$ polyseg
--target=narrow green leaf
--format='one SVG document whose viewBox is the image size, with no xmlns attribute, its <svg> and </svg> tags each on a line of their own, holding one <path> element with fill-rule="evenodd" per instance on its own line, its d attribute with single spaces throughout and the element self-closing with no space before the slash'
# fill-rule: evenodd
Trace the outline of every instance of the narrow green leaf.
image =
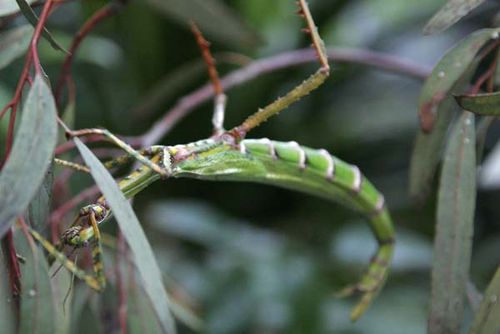
<svg viewBox="0 0 500 334">
<path fill-rule="evenodd" d="M 472 112 L 476 114 L 483 115 L 500 116 L 500 92 L 493 92 L 495 93 L 490 93 L 471 95 L 464 95 L 456 96 L 455 98 L 459 105 L 464 109 L 468 111 Z"/>
<path fill-rule="evenodd" d="M 449 95 L 453 88 L 460 89 L 456 85 L 460 80 L 468 71 L 471 65 L 475 65 L 474 59 L 478 51 L 489 41 L 499 37 L 500 29 L 484 29 L 475 32 L 469 35 L 447 52 L 435 67 L 423 86 L 419 100 L 419 113 L 421 128 L 426 132 L 430 132 L 434 125 L 438 107 Z"/>
<path fill-rule="evenodd" d="M 1 69 L 7 66 L 13 61 L 25 53 L 28 48 L 31 38 L 33 32 L 33 28 L 29 25 L 24 25 L 12 29 L 7 31 L 0 34 L 0 69 Z"/>
<path fill-rule="evenodd" d="M 485 1 L 486 0 L 449 0 L 427 23 L 423 30 L 424 34 L 432 34 L 441 32 L 447 29 Z"/>
<path fill-rule="evenodd" d="M 28 2 L 25 0 L 16 0 L 17 3 L 21 11 L 30 24 L 34 27 L 38 24 L 38 18 Z M 54 49 L 67 53 L 69 52 L 63 48 L 54 38 L 48 30 L 44 27 L 42 31 L 42 35 L 51 45 Z"/>
<path fill-rule="evenodd" d="M 175 20 L 179 23 L 187 26 L 190 21 L 194 21 L 199 27 L 201 31 L 212 39 L 227 43 L 237 47 L 250 47 L 256 45 L 258 41 L 257 33 L 252 30 L 228 7 L 222 1 L 214 0 L 148 0 L 145 2 L 161 13 L 170 18 Z"/>
<path fill-rule="evenodd" d="M 15 0 L 0 0 L 0 17 L 5 16 L 6 16 L 19 12 L 19 7 L 16 2 Z M 28 0 L 28 3 L 31 4 L 35 2 L 37 0 Z"/>
<path fill-rule="evenodd" d="M 473 323 L 469 333 L 472 334 L 477 334 L 500 333 L 500 267 L 498 267 L 495 274 L 486 290 L 484 297 L 478 311 L 475 315 Z"/>
<path fill-rule="evenodd" d="M 174 322 L 169 309 L 169 300 L 163 284 L 162 276 L 151 247 L 132 208 L 127 200 L 112 177 L 99 160 L 95 156 L 77 137 L 73 139 L 91 173 L 94 179 L 100 188 L 114 214 L 122 232 L 134 256 L 136 266 L 142 279 L 144 288 L 152 304 L 164 332 L 169 333 L 176 333 Z"/>
<path fill-rule="evenodd" d="M 54 303 L 49 273 L 46 261 L 43 254 L 34 242 L 30 243 L 22 232 L 18 230 L 15 234 L 15 242 L 18 253 L 27 260 L 21 266 L 21 286 L 22 288 L 20 306 L 20 324 L 19 333 L 53 334 L 55 327 L 55 314 Z"/>
<path fill-rule="evenodd" d="M 409 176 L 409 192 L 411 197 L 421 204 L 426 199 L 431 189 L 431 184 L 443 150 L 448 129 L 453 118 L 452 99 L 448 98 L 439 105 L 437 115 L 436 123 L 431 133 L 426 133 L 421 130 L 418 131 L 414 147 L 411 158 Z"/>
<path fill-rule="evenodd" d="M 432 276 L 432 290 L 430 310 L 428 325 L 429 333 L 458 333 L 463 319 L 464 300 L 470 265 L 476 192 L 476 164 L 474 115 L 468 112 L 463 112 L 453 129 L 446 152 L 441 177 L 438 198 L 437 217 Z"/>
<path fill-rule="evenodd" d="M 15 305 L 14 300 L 12 297 L 8 276 L 7 268 L 7 264 L 5 260 L 3 252 L 0 252 L 0 333 L 15 333 L 16 325 L 16 319 L 14 311 Z"/>
<path fill-rule="evenodd" d="M 28 95 L 22 112 L 21 123 L 17 132 L 11 154 L 0 174 L 0 237 L 4 235 L 10 226 L 10 222 L 17 216 L 24 212 L 41 185 L 50 163 L 56 145 L 57 131 L 55 103 L 51 92 L 44 79 L 40 76 L 36 76 Z"/>
</svg>

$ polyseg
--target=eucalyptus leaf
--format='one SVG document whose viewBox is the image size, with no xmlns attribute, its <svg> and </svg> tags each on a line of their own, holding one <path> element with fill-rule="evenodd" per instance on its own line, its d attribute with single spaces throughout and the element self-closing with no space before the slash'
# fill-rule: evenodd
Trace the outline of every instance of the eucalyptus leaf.
<svg viewBox="0 0 500 334">
<path fill-rule="evenodd" d="M 169 309 L 169 300 L 163 284 L 162 276 L 153 252 L 137 218 L 129 203 L 110 174 L 102 164 L 88 148 L 77 138 L 73 138 L 74 141 L 86 164 L 90 169 L 91 174 L 101 190 L 117 221 L 134 257 L 135 263 L 143 282 L 143 286 L 152 304 L 164 332 L 169 333 L 176 333 L 174 322 Z"/>
<path fill-rule="evenodd" d="M 4 235 L 10 226 L 10 222 L 17 216 L 22 214 L 26 209 L 42 183 L 49 166 L 56 144 L 57 137 L 56 108 L 52 94 L 44 79 L 37 75 L 28 94 L 23 110 L 20 125 L 15 138 L 11 154 L 0 174 L 0 237 Z"/>
<path fill-rule="evenodd" d="M 51 334 L 55 333 L 55 310 L 50 277 L 48 271 L 47 263 L 42 252 L 31 238 L 30 242 L 19 230 L 15 235 L 15 241 L 18 253 L 27 260 L 21 266 L 21 281 L 22 289 L 20 307 L 20 324 L 19 333 L 26 333 Z"/>
<path fill-rule="evenodd" d="M 500 333 L 500 268 L 499 266 L 495 274 L 486 290 L 485 294 L 478 311 L 475 315 L 473 323 L 469 333 L 474 334 Z"/>
<path fill-rule="evenodd" d="M 28 48 L 31 38 L 33 32 L 33 28 L 29 25 L 23 25 L 18 27 L 11 29 L 0 34 L 0 69 L 1 69 L 7 66 L 16 59 L 25 53 Z"/>
<path fill-rule="evenodd" d="M 474 63 L 474 59 L 479 50 L 490 40 L 498 39 L 500 29 L 484 29 L 475 32 L 467 36 L 445 54 L 434 68 L 431 74 L 425 82 L 420 95 L 418 107 L 421 127 L 424 132 L 430 132 L 434 125 L 439 106 L 449 95 L 453 88 L 458 89 L 456 85 Z"/>
<path fill-rule="evenodd" d="M 244 24 L 244 23 L 224 2 L 217 0 L 147 0 L 146 2 L 160 13 L 176 21 L 181 24 L 188 26 L 190 21 L 194 21 L 199 27 L 201 31 L 212 39 L 232 45 L 236 47 L 248 47 L 255 46 L 258 41 L 257 33 Z"/>
<path fill-rule="evenodd" d="M 471 11 L 483 3 L 486 0 L 449 0 L 427 23 L 423 30 L 424 34 L 432 34 L 441 32 L 447 29 L 455 23 L 465 16 Z"/>
<path fill-rule="evenodd" d="M 500 92 L 493 92 L 495 93 L 490 93 L 470 95 L 464 95 L 456 96 L 455 98 L 459 105 L 464 109 L 479 115 L 500 116 Z"/>
<path fill-rule="evenodd" d="M 25 0 L 15 0 L 17 3 L 21 11 L 30 24 L 34 27 L 36 27 L 38 23 L 38 18 L 28 2 Z M 42 35 L 51 45 L 54 49 L 68 53 L 54 38 L 48 30 L 44 27 L 42 31 Z"/>
<path fill-rule="evenodd" d="M 449 126 L 453 118 L 454 111 L 451 98 L 448 98 L 440 104 L 438 108 L 436 123 L 432 132 L 428 133 L 418 130 L 411 158 L 409 176 L 409 192 L 411 197 L 420 203 L 423 203 L 430 191 L 436 169 L 440 160 Z"/>
<path fill-rule="evenodd" d="M 469 273 L 472 245 L 474 215 L 476 192 L 476 164 L 474 115 L 468 112 L 463 112 L 453 129 L 446 152 L 441 176 L 438 199 L 436 233 L 434 247 L 432 278 L 432 291 L 428 327 L 428 333 L 458 333 L 463 319 L 465 291 L 469 277 Z"/>
</svg>

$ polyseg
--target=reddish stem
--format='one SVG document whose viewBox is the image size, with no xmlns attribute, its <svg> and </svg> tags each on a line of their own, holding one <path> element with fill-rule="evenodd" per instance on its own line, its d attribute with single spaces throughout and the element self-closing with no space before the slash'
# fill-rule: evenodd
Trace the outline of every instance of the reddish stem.
<svg viewBox="0 0 500 334">
<path fill-rule="evenodd" d="M 34 63 L 35 67 L 35 72 L 40 75 L 41 69 L 37 48 L 41 33 L 50 13 L 54 0 L 47 0 L 44 5 L 36 27 L 35 28 L 30 45 L 30 49 L 27 53 L 25 63 L 13 97 L 9 103 L 4 107 L 0 113 L 0 119 L 9 110 L 11 111 L 10 116 L 7 134 L 5 156 L 2 162 L 2 166 L 8 158 L 12 149 L 14 129 L 17 111 L 17 107 L 21 100 L 24 84 L 30 80 L 29 75 L 31 63 Z"/>
<path fill-rule="evenodd" d="M 13 238 L 13 233 L 12 229 L 9 229 L 4 240 L 4 246 L 6 249 L 8 266 L 9 268 L 9 278 L 11 285 L 11 290 L 14 296 L 18 295 L 20 293 L 21 285 L 20 281 L 21 275 L 20 269 L 19 262 L 16 251 Z"/>
<path fill-rule="evenodd" d="M 68 54 L 65 59 L 62 68 L 54 94 L 57 105 L 59 106 L 63 88 L 65 83 L 68 82 L 71 75 L 70 69 L 76 52 L 84 38 L 103 20 L 117 13 L 120 7 L 118 4 L 113 2 L 106 5 L 92 15 L 84 24 L 75 36 L 70 47 Z"/>
<path fill-rule="evenodd" d="M 52 8 L 54 0 L 47 0 L 44 6 L 40 15 L 38 24 L 35 28 L 32 39 L 30 45 L 30 51 L 32 55 L 33 64 L 35 69 L 35 73 L 38 75 L 42 75 L 42 70 L 39 58 L 37 47 L 40 37 Z"/>
<path fill-rule="evenodd" d="M 488 83 L 487 91 L 489 92 L 493 91 L 493 75 L 494 75 L 497 63 L 497 57 L 495 57 L 494 61 L 490 64 L 489 68 L 478 78 L 470 90 L 470 94 L 477 94 L 479 91 L 481 87 L 486 81 L 490 79 Z"/>
<path fill-rule="evenodd" d="M 345 48 L 329 48 L 327 54 L 329 59 L 336 62 L 355 63 L 378 68 L 392 72 L 400 73 L 420 79 L 425 79 L 431 72 L 431 68 L 394 56 L 368 50 Z M 317 62 L 316 50 L 305 49 L 287 52 L 267 58 L 255 61 L 250 64 L 227 75 L 220 80 L 225 91 L 264 74 L 310 62 Z M 213 97 L 214 93 L 212 85 L 205 85 L 180 99 L 177 104 L 166 113 L 164 117 L 154 124 L 150 130 L 142 135 L 131 139 L 129 144 L 144 147 L 157 143 L 173 126 L 187 115 L 197 106 Z"/>
</svg>

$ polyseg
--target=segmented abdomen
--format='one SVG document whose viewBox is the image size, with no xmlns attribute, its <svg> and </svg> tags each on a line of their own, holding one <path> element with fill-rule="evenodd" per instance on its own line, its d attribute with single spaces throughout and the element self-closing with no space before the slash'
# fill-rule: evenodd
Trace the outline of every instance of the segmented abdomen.
<svg viewBox="0 0 500 334">
<path fill-rule="evenodd" d="M 298 177 L 296 187 L 303 186 L 300 190 L 312 192 L 323 197 L 342 202 L 360 211 L 370 220 L 370 224 L 380 244 L 393 243 L 393 226 L 385 204 L 384 196 L 376 190 L 369 180 L 364 177 L 357 166 L 349 164 L 333 156 L 323 149 L 316 150 L 302 146 L 293 141 L 289 142 L 278 142 L 265 138 L 261 139 L 247 139 L 240 142 L 240 153 L 249 154 L 260 160 L 268 160 L 269 178 L 273 179 L 273 169 L 281 162 L 289 166 L 289 169 L 295 169 Z M 289 187 L 286 181 L 281 184 L 278 177 L 273 184 Z M 315 180 L 311 180 L 313 174 L 317 176 Z"/>
</svg>

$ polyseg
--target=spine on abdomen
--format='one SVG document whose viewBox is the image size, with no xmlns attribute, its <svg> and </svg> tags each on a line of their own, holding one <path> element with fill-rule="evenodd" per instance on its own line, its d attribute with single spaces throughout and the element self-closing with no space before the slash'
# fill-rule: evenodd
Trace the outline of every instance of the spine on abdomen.
<svg viewBox="0 0 500 334">
<path fill-rule="evenodd" d="M 247 139 L 240 142 L 240 153 L 249 154 L 258 159 L 270 159 L 285 163 L 290 166 L 296 167 L 299 172 L 308 171 L 322 178 L 321 185 L 325 190 L 326 197 L 334 201 L 352 201 L 353 206 L 360 210 L 366 217 L 379 245 L 377 252 L 373 257 L 367 272 L 357 285 L 344 290 L 343 295 L 348 295 L 355 292 L 359 292 L 363 294 L 361 301 L 355 308 L 351 314 L 352 319 L 358 318 L 369 305 L 386 279 L 393 251 L 394 235 L 393 225 L 382 194 L 378 192 L 368 179 L 363 176 L 358 167 L 347 163 L 333 156 L 323 149 L 317 150 L 301 146 L 295 142 L 278 142 L 265 139 Z M 330 187 L 334 187 L 336 192 L 327 192 Z M 338 199 L 335 195 L 327 195 L 339 193 Z M 304 187 L 308 187 L 308 183 L 304 182 Z M 308 173 L 303 173 L 306 178 Z M 314 193 L 318 193 L 317 188 Z"/>
</svg>

